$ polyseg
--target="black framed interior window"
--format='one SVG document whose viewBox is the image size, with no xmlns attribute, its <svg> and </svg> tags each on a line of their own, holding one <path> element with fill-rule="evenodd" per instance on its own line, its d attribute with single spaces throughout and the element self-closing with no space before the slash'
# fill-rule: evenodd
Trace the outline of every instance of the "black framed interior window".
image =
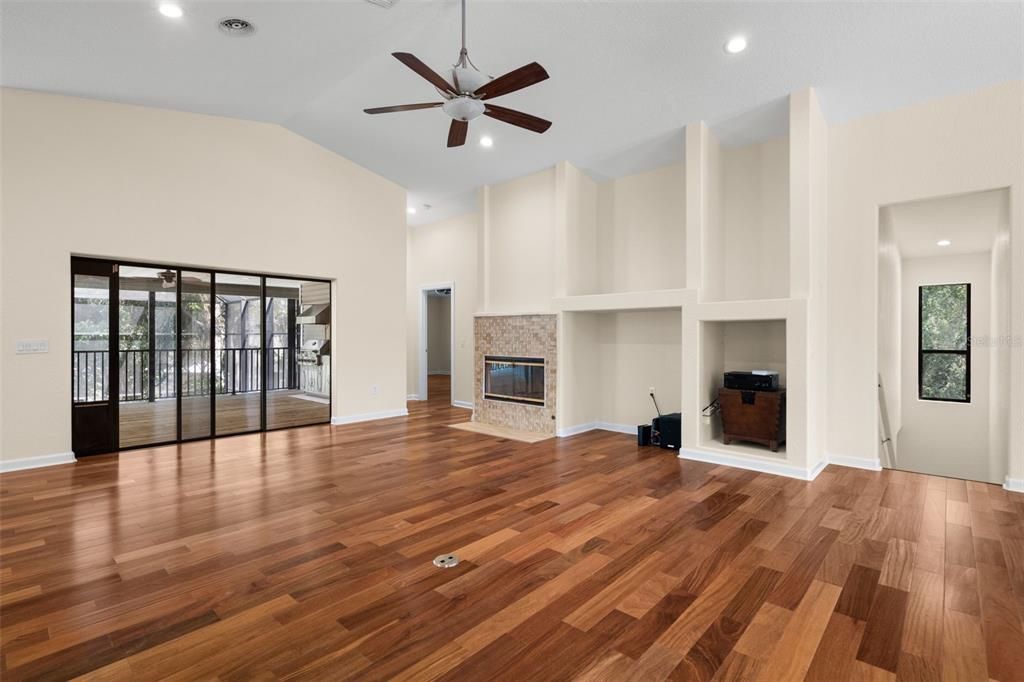
<svg viewBox="0 0 1024 682">
<path fill-rule="evenodd" d="M 971 291 L 969 283 L 926 285 L 919 287 L 919 399 L 926 400 L 968 403 L 970 399 L 970 345 Z"/>
</svg>

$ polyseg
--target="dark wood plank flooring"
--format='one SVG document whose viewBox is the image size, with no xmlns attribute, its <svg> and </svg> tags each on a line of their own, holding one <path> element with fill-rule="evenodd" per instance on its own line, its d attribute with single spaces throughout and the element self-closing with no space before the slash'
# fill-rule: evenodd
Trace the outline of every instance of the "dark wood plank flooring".
<svg viewBox="0 0 1024 682">
<path fill-rule="evenodd" d="M 705 680 L 1022 680 L 1024 672 L 1024 496 L 989 485 L 890 471 L 876 473 L 830 466 L 811 483 L 679 460 L 666 451 L 637 448 L 630 437 L 601 431 L 529 445 L 446 428 L 468 414 L 447 404 L 446 377 L 432 377 L 431 402 L 410 404 L 410 417 L 343 427 L 320 426 L 93 457 L 73 465 L 7 474 L 0 479 L 0 676 L 4 679 L 184 679 Z M 463 559 L 455 569 L 437 569 L 430 560 L 451 550 Z"/>
</svg>

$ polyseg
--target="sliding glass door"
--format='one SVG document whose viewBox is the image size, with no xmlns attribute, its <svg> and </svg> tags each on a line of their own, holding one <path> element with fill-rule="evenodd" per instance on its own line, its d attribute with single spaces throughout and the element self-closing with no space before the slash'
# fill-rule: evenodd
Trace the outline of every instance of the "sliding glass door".
<svg viewBox="0 0 1024 682">
<path fill-rule="evenodd" d="M 72 448 L 75 453 L 84 455 L 112 451 L 117 445 L 115 423 L 117 415 L 117 379 L 112 356 L 117 327 L 112 301 L 116 295 L 116 267 L 110 263 L 74 258 L 71 263 L 72 287 L 72 401 Z"/>
<path fill-rule="evenodd" d="M 265 325 L 267 330 L 266 429 L 273 429 L 328 422 L 330 418 L 331 353 L 330 344 L 330 286 L 327 282 L 281 278 L 266 278 L 266 303 Z"/>
<path fill-rule="evenodd" d="M 72 348 L 73 441 L 76 454 L 85 454 L 330 422 L 330 284 L 325 281 L 76 258 L 72 260 L 73 331 Z"/>
<path fill-rule="evenodd" d="M 118 411 L 119 417 L 119 444 L 121 448 L 177 441 L 177 359 L 176 338 L 177 302 L 177 271 L 124 265 L 119 268 L 118 333 L 118 360 L 117 369 L 119 377 Z"/>
<path fill-rule="evenodd" d="M 181 362 L 180 386 L 181 441 L 212 437 L 213 391 L 213 314 L 212 277 L 211 273 L 182 270 L 180 274 L 180 317 L 179 338 Z"/>
<path fill-rule="evenodd" d="M 217 436 L 257 431 L 262 428 L 263 316 L 261 312 L 262 290 L 262 278 L 255 276 L 215 273 L 215 389 L 216 399 L 215 422 Z"/>
</svg>

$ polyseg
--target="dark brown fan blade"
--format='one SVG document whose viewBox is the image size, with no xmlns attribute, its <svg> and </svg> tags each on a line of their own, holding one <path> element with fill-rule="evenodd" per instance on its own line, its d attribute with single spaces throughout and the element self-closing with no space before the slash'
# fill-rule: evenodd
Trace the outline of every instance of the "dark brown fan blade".
<svg viewBox="0 0 1024 682">
<path fill-rule="evenodd" d="M 432 103 L 411 104 L 363 109 L 366 114 L 376 114 L 396 112 L 407 111 L 439 107 L 443 104 L 440 102 Z"/>
<path fill-rule="evenodd" d="M 468 121 L 453 120 L 450 126 L 447 144 L 448 147 L 455 147 L 464 145 L 467 137 L 468 129 Z"/>
<path fill-rule="evenodd" d="M 550 78 L 548 74 L 544 68 L 536 62 L 532 62 L 486 83 L 475 90 L 473 94 L 483 100 L 489 99 L 516 91 Z"/>
<path fill-rule="evenodd" d="M 485 108 L 484 114 L 491 117 L 509 124 L 517 126 L 538 133 L 543 133 L 549 129 L 552 124 L 551 122 L 532 115 L 491 104 L 487 104 Z"/>
<path fill-rule="evenodd" d="M 443 78 L 415 56 L 409 53 L 397 52 L 392 55 L 419 75 L 441 90 L 453 94 L 457 94 L 453 87 Z"/>
</svg>

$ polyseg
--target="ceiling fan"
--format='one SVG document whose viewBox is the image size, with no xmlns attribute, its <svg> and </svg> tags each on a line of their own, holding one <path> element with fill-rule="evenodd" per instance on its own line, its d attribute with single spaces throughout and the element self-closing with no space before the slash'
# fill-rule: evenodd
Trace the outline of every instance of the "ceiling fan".
<svg viewBox="0 0 1024 682">
<path fill-rule="evenodd" d="M 162 288 L 172 288 L 176 286 L 176 272 L 172 270 L 168 269 L 167 270 L 157 273 L 157 277 L 161 279 L 161 284 Z"/>
<path fill-rule="evenodd" d="M 462 0 L 462 45 L 458 60 L 452 67 L 452 83 L 448 82 L 419 59 L 410 53 L 394 52 L 393 56 L 430 83 L 437 89 L 444 101 L 440 102 L 400 105 L 365 109 L 365 113 L 378 114 L 440 107 L 452 120 L 449 130 L 447 147 L 456 147 L 465 144 L 468 131 L 468 121 L 483 115 L 538 133 L 544 133 L 551 125 L 550 121 L 522 112 L 491 104 L 489 100 L 530 86 L 547 79 L 549 75 L 540 64 L 533 62 L 493 79 L 480 72 L 469 58 L 466 46 L 466 0 Z"/>
</svg>

